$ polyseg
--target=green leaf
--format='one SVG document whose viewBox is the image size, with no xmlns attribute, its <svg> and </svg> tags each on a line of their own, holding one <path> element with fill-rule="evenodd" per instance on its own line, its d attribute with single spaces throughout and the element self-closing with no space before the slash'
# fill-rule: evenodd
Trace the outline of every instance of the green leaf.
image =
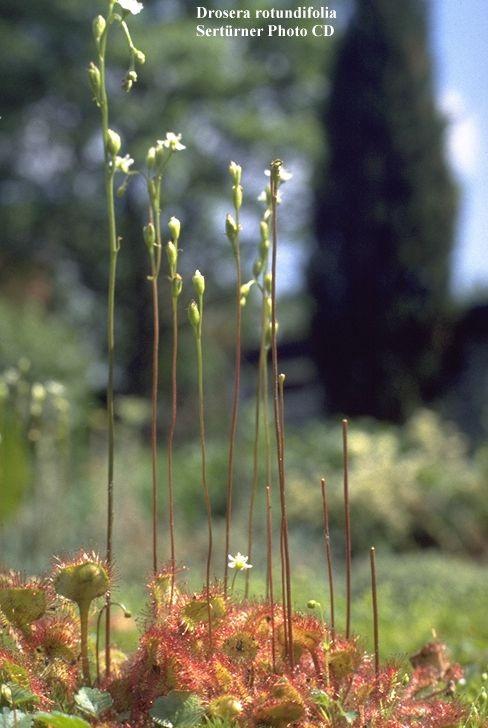
<svg viewBox="0 0 488 728">
<path fill-rule="evenodd" d="M 197 695 L 184 691 L 172 691 L 167 695 L 156 699 L 149 713 L 156 725 L 166 728 L 191 728 L 200 722 L 204 713 L 203 707 L 200 700 Z"/>
<path fill-rule="evenodd" d="M 349 725 L 352 725 L 355 721 L 357 719 L 358 715 L 359 714 L 354 711 L 344 712 L 344 717 L 346 721 Z"/>
<path fill-rule="evenodd" d="M 82 687 L 75 696 L 75 701 L 78 708 L 83 712 L 91 717 L 98 718 L 111 708 L 114 703 L 110 694 L 94 688 L 86 687 Z"/>
<path fill-rule="evenodd" d="M 7 708 L 3 708 L 0 714 L 0 728 L 31 728 L 33 724 L 32 716 L 26 714 L 20 711 L 14 711 Z"/>
<path fill-rule="evenodd" d="M 38 702 L 38 697 L 29 690 L 14 682 L 8 682 L 1 685 L 1 696 L 12 706 L 19 707 L 27 704 Z"/>
<path fill-rule="evenodd" d="M 38 722 L 50 728 L 91 728 L 89 723 L 83 719 L 75 716 L 67 715 L 57 711 L 51 713 L 39 712 L 34 714 L 34 719 Z"/>
</svg>

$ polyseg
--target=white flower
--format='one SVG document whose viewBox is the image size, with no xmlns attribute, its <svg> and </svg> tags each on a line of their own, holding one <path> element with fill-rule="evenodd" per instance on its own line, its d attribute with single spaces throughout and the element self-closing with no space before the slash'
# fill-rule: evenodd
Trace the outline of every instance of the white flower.
<svg viewBox="0 0 488 728">
<path fill-rule="evenodd" d="M 239 551 L 236 556 L 228 555 L 228 568 L 233 569 L 235 568 L 238 571 L 244 570 L 252 568 L 252 565 L 248 564 L 248 556 L 244 556 Z"/>
<path fill-rule="evenodd" d="M 171 132 L 167 132 L 165 140 L 158 140 L 157 144 L 173 151 L 184 150 L 186 147 L 181 143 L 181 139 L 182 135 Z"/>
<path fill-rule="evenodd" d="M 139 14 L 143 9 L 143 4 L 137 0 L 117 0 L 118 4 L 122 9 L 127 11 L 135 15 Z"/>
<path fill-rule="evenodd" d="M 233 161 L 231 161 L 229 167 L 229 172 L 234 181 L 236 185 L 239 185 L 241 181 L 242 170 L 241 166 Z"/>
<path fill-rule="evenodd" d="M 134 163 L 134 159 L 132 159 L 128 153 L 124 157 L 116 156 L 115 159 L 115 169 L 125 174 L 129 174 L 130 168 Z"/>
<path fill-rule="evenodd" d="M 291 179 L 293 175 L 289 172 L 288 172 L 283 165 L 279 169 L 279 181 L 281 182 L 285 182 Z M 271 170 L 267 169 L 265 171 L 265 175 L 269 177 L 270 177 L 270 171 Z"/>
<path fill-rule="evenodd" d="M 257 199 L 260 202 L 264 202 L 269 205 L 271 204 L 271 195 L 269 187 L 268 186 L 267 190 L 263 190 L 260 194 Z M 281 194 L 278 189 L 276 193 L 277 204 L 278 203 L 279 205 L 282 201 L 282 197 Z"/>
</svg>

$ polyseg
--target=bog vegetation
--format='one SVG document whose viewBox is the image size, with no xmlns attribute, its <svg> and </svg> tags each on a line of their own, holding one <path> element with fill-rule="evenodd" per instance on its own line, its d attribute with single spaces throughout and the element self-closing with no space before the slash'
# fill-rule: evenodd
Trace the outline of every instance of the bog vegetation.
<svg viewBox="0 0 488 728">
<path fill-rule="evenodd" d="M 107 404 L 106 552 L 102 556 L 84 549 L 68 557 L 55 557 L 48 577 L 29 577 L 7 568 L 0 575 L 0 720 L 2 726 L 51 726 L 55 728 L 172 726 L 257 727 L 365 726 L 378 728 L 483 726 L 488 719 L 486 691 L 482 686 L 469 706 L 456 696 L 464 678 L 461 666 L 451 659 L 446 645 L 435 637 L 411 656 L 410 663 L 380 659 L 381 608 L 374 537 L 399 547 L 424 539 L 456 552 L 461 541 L 472 554 L 484 550 L 484 535 L 475 517 L 466 533 L 457 516 L 470 489 L 485 507 L 478 491 L 477 469 L 468 469 L 462 441 L 456 433 L 446 432 L 426 412 L 410 422 L 405 443 L 398 435 L 352 431 L 344 419 L 339 444 L 335 433 L 308 432 L 304 443 L 331 442 L 334 478 L 341 471 L 343 493 L 330 495 L 326 479 L 317 480 L 307 453 L 288 463 L 285 427 L 285 375 L 279 370 L 276 276 L 279 241 L 279 208 L 288 174 L 281 160 L 273 160 L 267 170 L 256 254 L 250 279 L 243 274 L 240 245 L 243 178 L 239 163 L 229 164 L 230 208 L 224 224 L 235 276 L 235 368 L 225 466 L 225 487 L 219 495 L 225 512 L 224 532 L 215 539 L 211 471 L 206 428 L 205 371 L 205 276 L 197 269 L 187 285 L 178 267 L 185 238 L 184 227 L 174 215 L 162 224 L 162 193 L 180 153 L 190 154 L 178 133 L 168 132 L 148 149 L 144 165 L 137 169 L 111 119 L 106 79 L 107 48 L 112 33 L 123 32 L 130 56 L 122 88 L 130 92 L 146 59 L 131 37 L 130 18 L 144 9 L 137 0 L 108 0 L 107 15 L 94 18 L 93 29 L 96 55 L 88 70 L 93 98 L 100 111 L 108 233 L 108 371 Z M 140 237 L 147 250 L 147 283 L 153 309 L 150 451 L 151 508 L 145 535 L 150 542 L 152 572 L 137 648 L 129 655 L 114 647 L 113 628 L 116 613 L 131 621 L 132 613 L 116 598 L 114 532 L 118 491 L 114 381 L 117 351 L 115 316 L 118 260 L 123 251 L 123 231 L 119 230 L 115 202 L 136 175 L 143 178 L 146 187 L 148 218 Z M 62 387 L 52 380 L 21 386 L 30 363 L 23 361 L 2 380 L 2 415 L 18 428 L 14 440 L 36 446 L 41 426 L 48 429 L 52 448 L 65 441 L 67 404 Z M 235 505 L 239 480 L 236 463 L 238 423 L 240 415 L 242 321 L 251 292 L 257 292 L 260 309 L 259 348 L 254 409 L 249 424 L 252 456 L 245 475 L 252 485 L 246 503 L 245 555 L 236 550 Z M 197 457 L 175 456 L 174 439 L 178 413 L 179 331 L 187 286 L 194 294 L 185 308 L 194 343 L 194 417 L 198 425 Z M 162 291 L 171 310 L 170 424 L 165 450 L 168 553 L 159 544 L 160 448 L 158 427 L 160 302 Z M 321 579 L 327 584 L 327 602 L 309 598 L 302 612 L 295 609 L 295 583 L 290 517 L 319 535 L 323 543 Z M 202 589 L 187 589 L 178 548 L 179 523 L 175 517 L 175 500 L 190 495 L 203 501 L 206 514 L 205 558 L 201 570 Z M 361 546 L 369 548 L 368 604 L 372 650 L 367 652 L 353 625 L 352 524 L 358 518 L 369 522 Z M 344 520 L 345 590 L 336 584 L 331 533 L 338 530 Z M 439 487 L 435 467 L 426 470 L 421 448 L 429 448 L 442 467 L 452 466 L 450 488 Z M 426 485 L 422 498 L 416 500 L 405 484 L 405 471 Z M 314 496 L 302 497 L 299 478 L 315 481 Z M 178 492 L 180 480 L 199 483 L 197 489 Z M 379 438 L 384 439 L 381 464 L 374 457 Z M 2 507 L 4 514 L 16 507 L 16 493 Z M 258 597 L 253 582 L 263 586 Z M 63 459 L 56 462 L 63 477 Z"/>
</svg>

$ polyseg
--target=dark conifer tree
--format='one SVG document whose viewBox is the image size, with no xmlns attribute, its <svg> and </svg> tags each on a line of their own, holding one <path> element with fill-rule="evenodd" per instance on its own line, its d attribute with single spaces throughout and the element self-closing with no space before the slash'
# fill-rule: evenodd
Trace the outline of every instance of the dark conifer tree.
<svg viewBox="0 0 488 728">
<path fill-rule="evenodd" d="M 428 50 L 427 3 L 423 0 L 357 0 L 355 11 L 339 49 L 323 120 L 329 141 L 329 157 L 317 170 L 316 231 L 318 246 L 310 267 L 310 287 L 316 306 L 312 328 L 315 356 L 326 391 L 326 406 L 329 411 L 373 416 L 394 421 L 402 420 L 412 408 L 433 396 L 448 332 L 450 265 L 457 196 L 444 156 L 443 141 L 444 124 L 435 102 L 431 63 Z"/>
</svg>

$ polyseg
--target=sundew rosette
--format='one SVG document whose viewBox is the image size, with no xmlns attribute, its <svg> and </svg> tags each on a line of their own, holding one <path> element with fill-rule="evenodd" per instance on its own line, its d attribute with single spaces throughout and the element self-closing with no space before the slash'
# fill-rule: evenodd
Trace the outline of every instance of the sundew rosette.
<svg viewBox="0 0 488 728">
<path fill-rule="evenodd" d="M 88 621 L 91 604 L 94 600 L 107 594 L 110 586 L 109 566 L 94 553 L 81 552 L 72 559 L 65 561 L 59 560 L 55 566 L 52 580 L 57 594 L 73 602 L 78 606 L 80 618 L 80 638 L 83 678 L 86 684 L 91 684 L 88 651 Z"/>
<path fill-rule="evenodd" d="M 11 626 L 26 634 L 30 631 L 32 623 L 41 618 L 45 613 L 48 605 L 47 584 L 38 578 L 26 578 L 17 572 L 9 571 L 0 575 L 0 616 Z"/>
</svg>

